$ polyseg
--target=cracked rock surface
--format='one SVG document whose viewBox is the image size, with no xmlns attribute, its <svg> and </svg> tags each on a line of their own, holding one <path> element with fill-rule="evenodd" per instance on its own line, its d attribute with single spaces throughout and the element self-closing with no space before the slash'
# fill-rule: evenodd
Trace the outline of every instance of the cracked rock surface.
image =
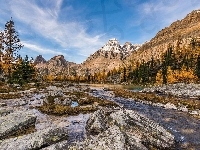
<svg viewBox="0 0 200 150">
<path fill-rule="evenodd" d="M 25 112 L 21 111 L 17 111 L 12 113 L 11 113 L 5 116 L 0 117 L 0 139 L 3 139 L 9 136 L 10 135 L 12 135 L 19 130 L 27 128 L 30 126 L 34 125 L 36 121 L 36 116 L 32 114 L 29 111 Z"/>
<path fill-rule="evenodd" d="M 67 138 L 67 133 L 64 128 L 46 128 L 48 129 L 40 130 L 38 131 L 30 134 L 13 138 L 7 139 L 0 143 L 0 149 L 3 150 L 16 150 L 16 148 L 20 150 L 30 150 L 42 148 L 44 145 L 45 147 L 47 146 L 55 143 L 60 141 L 62 139 Z"/>
<path fill-rule="evenodd" d="M 150 146 L 161 149 L 166 149 L 173 148 L 175 144 L 175 138 L 172 134 L 157 123 L 132 110 L 121 109 L 119 110 L 109 110 L 109 112 L 106 116 L 105 110 L 102 109 L 95 112 L 89 119 L 87 123 L 87 129 L 89 136 L 85 141 L 80 143 L 76 143 L 76 145 L 72 146 L 71 149 L 76 149 L 80 148 L 85 149 L 108 149 L 112 150 L 129 149 L 138 149 L 142 150 L 149 149 Z M 103 118 L 99 117 L 102 115 L 104 116 Z M 98 132 L 94 132 L 95 128 Z"/>
</svg>

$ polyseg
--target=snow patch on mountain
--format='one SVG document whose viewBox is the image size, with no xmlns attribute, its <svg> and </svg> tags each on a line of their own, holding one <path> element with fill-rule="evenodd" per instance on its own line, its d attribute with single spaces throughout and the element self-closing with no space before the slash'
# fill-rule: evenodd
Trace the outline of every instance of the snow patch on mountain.
<svg viewBox="0 0 200 150">
<path fill-rule="evenodd" d="M 100 50 L 102 52 L 106 52 L 104 51 L 108 52 L 121 53 L 127 53 L 131 52 L 140 48 L 142 46 L 139 44 L 131 44 L 130 42 L 126 42 L 124 45 L 120 45 L 119 41 L 115 38 L 113 38 L 109 40 Z"/>
</svg>

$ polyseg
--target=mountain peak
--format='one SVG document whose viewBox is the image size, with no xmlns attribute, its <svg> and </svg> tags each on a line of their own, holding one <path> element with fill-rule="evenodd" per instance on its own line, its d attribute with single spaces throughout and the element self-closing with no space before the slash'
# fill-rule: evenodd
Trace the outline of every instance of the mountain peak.
<svg viewBox="0 0 200 150">
<path fill-rule="evenodd" d="M 52 57 L 48 62 L 48 64 L 51 64 L 59 66 L 66 66 L 67 62 L 64 57 L 63 55 L 59 55 Z"/>
<path fill-rule="evenodd" d="M 115 38 L 113 38 L 109 40 L 100 50 L 102 52 L 109 52 L 120 53 L 129 52 L 127 53 L 134 51 L 132 50 L 136 50 L 140 48 L 142 46 L 138 44 L 133 44 L 129 42 L 127 42 L 123 45 L 120 45 L 119 41 Z"/>
<path fill-rule="evenodd" d="M 47 62 L 46 61 L 43 57 L 42 55 L 38 55 L 35 59 L 34 63 L 35 65 L 39 64 L 43 64 Z"/>
<path fill-rule="evenodd" d="M 113 51 L 117 53 L 119 53 L 121 48 L 121 47 L 118 40 L 115 38 L 113 38 L 109 40 L 101 49 L 101 51 Z"/>
<path fill-rule="evenodd" d="M 64 59 L 64 56 L 62 55 L 58 55 L 53 57 L 50 59 L 55 59 L 53 60 L 58 59 Z"/>
</svg>

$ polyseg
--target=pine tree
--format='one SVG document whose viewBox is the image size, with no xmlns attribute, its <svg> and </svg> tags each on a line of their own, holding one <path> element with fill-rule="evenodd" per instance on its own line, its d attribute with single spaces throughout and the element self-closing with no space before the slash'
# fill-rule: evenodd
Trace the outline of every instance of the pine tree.
<svg viewBox="0 0 200 150">
<path fill-rule="evenodd" d="M 107 77 L 107 78 L 111 76 L 111 72 L 109 71 L 108 70 Z"/>
<path fill-rule="evenodd" d="M 15 67 L 10 79 L 10 82 L 13 83 L 17 83 L 22 85 L 22 84 L 30 82 L 34 80 L 35 78 L 36 71 L 31 61 L 29 61 L 27 54 L 26 57 L 24 59 L 20 58 L 19 57 L 18 63 Z"/>
<path fill-rule="evenodd" d="M 198 56 L 197 60 L 196 71 L 195 72 L 199 80 L 200 78 L 200 56 Z"/>
<path fill-rule="evenodd" d="M 4 33 L 2 32 L 0 32 L 0 56 L 4 56 L 3 55 L 4 47 L 3 43 L 4 39 Z M 0 61 L 2 61 L 1 59 Z M 2 58 L 3 57 L 1 57 L 1 58 Z"/>
<path fill-rule="evenodd" d="M 145 60 L 143 60 L 141 65 L 140 66 L 141 80 L 142 83 L 147 83 L 149 80 L 149 65 L 148 64 L 143 61 Z"/>
<path fill-rule="evenodd" d="M 162 68 L 162 78 L 163 84 L 166 84 L 167 82 L 167 64 L 164 60 Z"/>
<path fill-rule="evenodd" d="M 20 40 L 17 31 L 15 29 L 14 22 L 11 17 L 11 20 L 6 23 L 5 25 L 5 29 L 2 35 L 2 32 L 0 36 L 1 43 L 0 41 L 0 46 L 1 52 L 3 56 L 3 61 L 2 59 L 3 65 L 3 67 L 4 73 L 8 75 L 9 78 L 10 76 L 10 72 L 12 72 L 13 65 L 13 61 L 14 63 L 18 57 L 17 54 L 18 50 L 20 50 L 23 46 L 20 42 Z"/>
<path fill-rule="evenodd" d="M 88 68 L 87 68 L 85 72 L 85 76 L 87 80 L 87 82 L 90 82 L 91 79 L 90 78 L 91 74 L 90 76 L 90 72 Z"/>
<path fill-rule="evenodd" d="M 4 51 L 3 42 L 3 32 L 0 32 L 0 75 L 2 80 L 3 78 L 3 49 Z"/>
<path fill-rule="evenodd" d="M 151 79 L 149 80 L 153 83 L 157 82 L 156 81 L 156 77 L 157 71 L 155 65 L 156 67 L 156 64 L 153 56 L 152 56 L 149 67 L 149 75 Z"/>
<path fill-rule="evenodd" d="M 127 70 L 125 66 L 123 69 L 123 82 L 126 82 L 127 81 L 126 72 Z"/>
<path fill-rule="evenodd" d="M 17 55 L 18 50 L 20 50 L 23 46 L 20 42 L 19 36 L 16 30 L 15 31 L 14 20 L 13 22 L 12 17 L 10 21 L 9 21 L 5 24 L 4 37 L 5 44 L 4 46 L 6 47 L 4 47 L 6 54 L 7 56 L 8 54 L 8 57 L 14 58 L 14 54 L 15 55 Z M 18 56 L 15 57 L 16 58 Z"/>
</svg>

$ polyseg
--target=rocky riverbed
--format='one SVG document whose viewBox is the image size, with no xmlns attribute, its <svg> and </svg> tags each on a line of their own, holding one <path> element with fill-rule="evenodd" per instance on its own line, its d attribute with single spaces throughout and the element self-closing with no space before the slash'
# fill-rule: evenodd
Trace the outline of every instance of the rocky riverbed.
<svg viewBox="0 0 200 150">
<path fill-rule="evenodd" d="M 141 101 L 115 96 L 113 91 L 107 89 L 87 86 L 73 85 L 59 85 L 55 86 L 49 86 L 43 89 L 32 89 L 24 91 L 17 91 L 21 96 L 20 98 L 10 99 L 0 99 L 0 149 L 4 150 L 25 149 L 43 149 L 47 150 L 72 149 L 196 149 L 200 149 L 200 120 L 195 118 L 188 113 L 188 111 L 183 111 L 179 109 L 175 109 L 176 107 L 170 104 L 158 104 Z M 94 97 L 99 97 L 98 101 L 91 101 L 94 103 L 81 106 L 83 108 L 96 108 L 91 110 L 97 110 L 82 114 L 81 112 L 73 115 L 62 115 L 60 116 L 48 113 L 41 112 L 38 108 L 49 103 L 49 96 L 53 97 L 53 104 L 58 105 L 67 106 L 67 108 L 71 106 L 75 108 L 82 103 L 87 101 L 82 97 L 83 101 L 78 101 L 78 95 L 68 95 L 73 93 L 82 92 L 90 95 Z M 99 100 L 108 100 L 119 105 L 106 105 L 110 103 L 102 104 L 101 106 Z M 153 89 L 144 89 L 143 92 L 148 92 Z M 193 92 L 194 92 L 194 88 L 187 88 Z M 76 105 L 74 105 L 74 100 L 76 100 Z"/>
</svg>

